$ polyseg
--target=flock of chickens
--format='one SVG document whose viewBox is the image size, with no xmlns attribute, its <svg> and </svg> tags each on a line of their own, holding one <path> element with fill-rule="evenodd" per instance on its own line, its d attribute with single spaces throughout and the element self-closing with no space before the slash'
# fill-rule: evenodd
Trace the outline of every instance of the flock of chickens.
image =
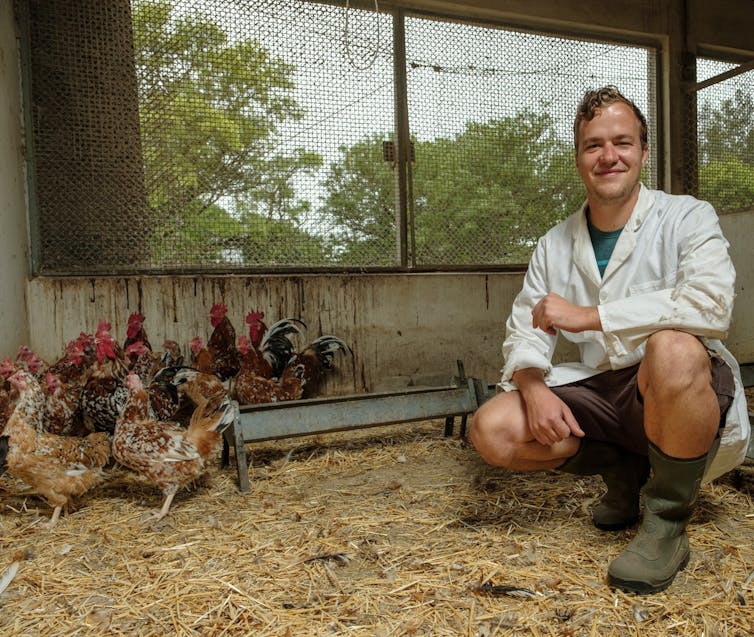
<svg viewBox="0 0 754 637">
<path fill-rule="evenodd" d="M 15 360 L 3 356 L 0 368 L 0 473 L 7 472 L 34 488 L 55 509 L 46 526 L 52 528 L 73 499 L 101 482 L 111 460 L 141 475 L 161 489 L 164 496 L 162 507 L 154 515 L 158 520 L 167 514 L 176 493 L 206 472 L 207 461 L 235 417 L 234 403 L 247 404 L 293 400 L 312 395 L 324 373 L 333 368 L 335 355 L 351 351 L 342 340 L 332 335 L 320 336 L 299 352 L 295 343 L 304 336 L 305 325 L 297 319 L 282 319 L 267 328 L 260 311 L 247 314 L 248 336 L 242 335 L 236 344 L 236 331 L 227 316 L 228 307 L 215 303 L 210 312 L 212 332 L 206 344 L 198 337 L 191 340 L 190 366 L 175 341 L 166 340 L 161 351 L 152 350 L 144 326 L 145 316 L 136 312 L 130 315 L 123 345 L 116 342 L 106 321 L 101 321 L 94 335 L 85 333 L 68 343 L 61 358 L 46 364 L 27 347 L 22 345 Z"/>
</svg>

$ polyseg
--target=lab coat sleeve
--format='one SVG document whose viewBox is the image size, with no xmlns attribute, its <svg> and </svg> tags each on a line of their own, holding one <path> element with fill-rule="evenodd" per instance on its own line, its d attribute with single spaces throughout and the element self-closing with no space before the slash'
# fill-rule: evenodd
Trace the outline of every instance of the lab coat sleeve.
<svg viewBox="0 0 754 637">
<path fill-rule="evenodd" d="M 543 369 L 547 375 L 551 369 L 551 361 L 558 336 L 547 334 L 544 330 L 532 328 L 532 311 L 537 302 L 548 293 L 546 253 L 546 237 L 541 237 L 530 261 L 522 288 L 514 301 L 511 313 L 506 323 L 506 337 L 502 348 L 505 362 L 503 367 L 501 385 L 509 383 L 515 371 L 526 368 L 534 368 Z"/>
<path fill-rule="evenodd" d="M 735 271 L 728 253 L 728 243 L 723 235 L 714 209 L 708 203 L 697 201 L 683 213 L 675 229 L 674 242 L 665 242 L 666 249 L 678 249 L 677 271 L 671 281 L 665 280 L 643 285 L 640 289 L 629 290 L 629 296 L 601 304 L 598 308 L 604 334 L 608 356 L 615 361 L 636 349 L 653 333 L 661 329 L 675 329 L 708 338 L 724 338 L 729 327 L 735 293 Z"/>
</svg>

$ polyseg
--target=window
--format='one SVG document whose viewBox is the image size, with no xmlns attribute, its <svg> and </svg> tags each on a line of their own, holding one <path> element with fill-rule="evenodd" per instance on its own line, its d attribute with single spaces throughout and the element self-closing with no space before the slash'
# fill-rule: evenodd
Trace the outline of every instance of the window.
<svg viewBox="0 0 754 637">
<path fill-rule="evenodd" d="M 699 90 L 697 96 L 698 184 L 699 196 L 713 204 L 719 212 L 754 207 L 754 71 L 749 71 Z M 699 58 L 697 62 L 697 75 L 700 82 L 704 81 L 734 68 L 739 65 L 716 60 Z"/>
<path fill-rule="evenodd" d="M 315 268 L 396 269 L 512 266 L 526 262 L 538 235 L 574 210 L 584 196 L 573 167 L 572 119 L 577 102 L 586 89 L 612 83 L 637 102 L 650 119 L 650 145 L 656 149 L 656 51 L 650 47 L 570 38 L 393 11 L 376 11 L 298 0 L 116 0 L 107 3 L 65 1 L 20 3 L 31 71 L 28 76 L 34 268 L 36 274 L 305 270 Z M 649 185 L 656 185 L 657 156 L 652 153 L 646 176 Z"/>
</svg>

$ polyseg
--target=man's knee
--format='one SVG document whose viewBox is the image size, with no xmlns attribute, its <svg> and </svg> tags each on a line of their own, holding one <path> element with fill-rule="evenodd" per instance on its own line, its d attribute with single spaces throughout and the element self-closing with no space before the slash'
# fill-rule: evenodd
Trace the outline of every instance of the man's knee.
<svg viewBox="0 0 754 637">
<path fill-rule="evenodd" d="M 512 459 L 513 444 L 511 444 L 509 428 L 506 422 L 506 411 L 504 404 L 496 405 L 487 403 L 479 408 L 472 417 L 469 429 L 469 439 L 481 457 L 486 462 L 495 466 L 504 467 L 510 466 Z"/>
<path fill-rule="evenodd" d="M 697 384 L 708 384 L 711 378 L 709 357 L 704 346 L 698 338 L 688 333 L 672 330 L 662 330 L 651 335 L 647 342 L 646 351 L 639 370 L 638 379 L 641 393 L 645 394 L 648 389 L 658 390 L 665 389 L 672 393 L 686 389 Z"/>
</svg>

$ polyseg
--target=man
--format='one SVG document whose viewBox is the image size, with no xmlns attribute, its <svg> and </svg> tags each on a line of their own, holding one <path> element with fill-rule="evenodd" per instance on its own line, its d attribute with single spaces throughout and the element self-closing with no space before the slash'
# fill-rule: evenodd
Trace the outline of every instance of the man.
<svg viewBox="0 0 754 637">
<path fill-rule="evenodd" d="M 735 272 L 713 207 L 692 197 L 647 190 L 639 180 L 648 156 L 646 121 L 639 108 L 612 86 L 585 93 L 573 124 L 577 167 L 588 197 L 582 208 L 539 240 L 506 326 L 502 391 L 479 408 L 473 418 L 469 437 L 487 463 L 516 470 L 558 470 L 581 475 L 601 475 L 608 490 L 592 514 L 594 524 L 605 531 L 626 528 L 640 519 L 639 493 L 644 485 L 644 516 L 636 537 L 608 567 L 608 584 L 629 592 L 652 593 L 666 589 L 690 556 L 686 529 L 701 484 L 736 466 L 744 457 L 750 432 L 738 364 L 720 341 L 729 327 L 734 296 Z M 577 345 L 581 361 L 552 366 L 551 361 L 558 334 Z"/>
</svg>

